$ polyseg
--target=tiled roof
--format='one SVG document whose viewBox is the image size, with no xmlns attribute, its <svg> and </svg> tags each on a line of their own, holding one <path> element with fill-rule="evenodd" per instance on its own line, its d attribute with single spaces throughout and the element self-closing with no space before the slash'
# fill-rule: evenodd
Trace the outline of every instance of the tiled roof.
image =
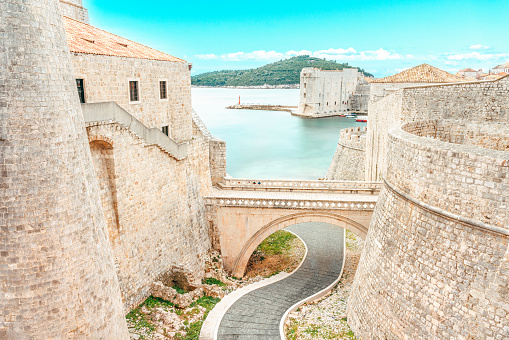
<svg viewBox="0 0 509 340">
<path fill-rule="evenodd" d="M 76 20 L 64 16 L 64 24 L 70 51 L 77 53 L 92 54 L 154 60 L 178 62 L 185 62 L 185 61 L 162 52 L 121 37 Z"/>
<path fill-rule="evenodd" d="M 374 80 L 373 83 L 445 83 L 464 82 L 465 80 L 457 76 L 451 74 L 447 72 L 427 64 L 422 64 L 417 66 L 401 72 L 397 74 L 383 78 Z"/>
<path fill-rule="evenodd" d="M 501 68 L 499 69 L 509 68 L 509 61 L 508 63 L 502 64 L 495 67 L 495 69 Z"/>
<path fill-rule="evenodd" d="M 465 68 L 467 69 L 463 69 L 459 71 L 458 70 L 458 74 L 460 72 L 478 72 L 478 71 L 471 68 Z"/>
</svg>

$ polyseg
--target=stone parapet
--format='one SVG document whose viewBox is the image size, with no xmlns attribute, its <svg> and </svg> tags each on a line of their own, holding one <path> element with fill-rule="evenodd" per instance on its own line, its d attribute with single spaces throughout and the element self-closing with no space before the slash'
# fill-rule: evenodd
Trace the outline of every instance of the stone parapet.
<svg viewBox="0 0 509 340">
<path fill-rule="evenodd" d="M 373 194 L 378 194 L 382 185 L 382 182 L 352 181 L 315 180 L 280 180 L 258 179 L 250 179 L 226 178 L 221 186 L 222 188 L 240 191 L 248 190 L 255 191 L 270 191 L 274 192 L 281 191 L 304 191 L 311 193 L 316 191 L 320 192 L 343 193 L 356 194 L 360 193 Z"/>
</svg>

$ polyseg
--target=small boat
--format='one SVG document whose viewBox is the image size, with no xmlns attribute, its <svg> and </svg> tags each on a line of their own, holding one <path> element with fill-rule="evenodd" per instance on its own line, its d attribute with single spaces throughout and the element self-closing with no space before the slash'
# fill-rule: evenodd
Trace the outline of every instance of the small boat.
<svg viewBox="0 0 509 340">
<path fill-rule="evenodd" d="M 348 114 L 350 115 L 346 115 L 347 118 L 356 118 L 356 115 Z"/>
<path fill-rule="evenodd" d="M 339 117 L 345 117 L 347 115 L 341 114 L 340 113 Z"/>
<path fill-rule="evenodd" d="M 357 119 L 354 121 L 359 122 L 367 122 L 367 119 Z"/>
</svg>

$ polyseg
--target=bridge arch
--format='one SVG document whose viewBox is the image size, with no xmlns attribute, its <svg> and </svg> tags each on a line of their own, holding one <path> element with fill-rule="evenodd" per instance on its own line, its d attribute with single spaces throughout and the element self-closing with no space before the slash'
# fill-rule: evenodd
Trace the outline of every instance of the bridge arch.
<svg viewBox="0 0 509 340">
<path fill-rule="evenodd" d="M 327 223 L 341 227 L 348 230 L 365 239 L 367 234 L 368 228 L 360 223 L 341 215 L 333 213 L 321 211 L 307 211 L 303 212 L 290 214 L 276 219 L 268 223 L 261 228 L 245 243 L 235 260 L 232 273 L 235 277 L 243 277 L 248 262 L 251 255 L 258 245 L 266 238 L 273 233 L 286 227 L 295 224 L 307 222 L 318 222 Z"/>
</svg>

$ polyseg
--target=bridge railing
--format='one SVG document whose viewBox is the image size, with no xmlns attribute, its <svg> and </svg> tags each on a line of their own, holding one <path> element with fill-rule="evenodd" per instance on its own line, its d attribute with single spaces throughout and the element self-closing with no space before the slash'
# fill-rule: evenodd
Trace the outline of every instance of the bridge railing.
<svg viewBox="0 0 509 340">
<path fill-rule="evenodd" d="M 278 191 L 296 191 L 300 190 L 313 191 L 348 192 L 360 192 L 379 193 L 382 186 L 382 182 L 350 181 L 311 180 L 269 180 L 251 179 L 225 178 L 221 186 L 226 189 L 243 190 L 255 190 Z"/>
</svg>

